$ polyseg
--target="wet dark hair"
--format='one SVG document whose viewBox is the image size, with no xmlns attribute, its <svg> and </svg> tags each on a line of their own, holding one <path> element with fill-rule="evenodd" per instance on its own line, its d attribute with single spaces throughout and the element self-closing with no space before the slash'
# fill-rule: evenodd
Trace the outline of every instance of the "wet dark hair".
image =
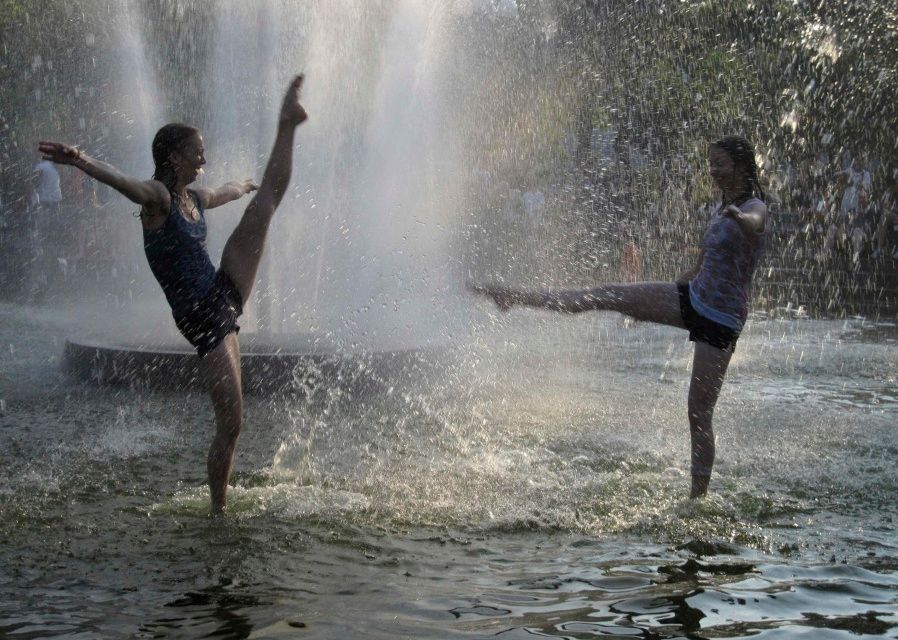
<svg viewBox="0 0 898 640">
<path fill-rule="evenodd" d="M 764 200 L 765 196 L 759 181 L 754 149 L 748 140 L 739 136 L 727 136 L 711 144 L 711 147 L 718 147 L 728 154 L 735 166 L 740 166 L 744 168 L 748 182 L 748 191 L 738 194 L 739 200 L 755 197 Z"/>
<path fill-rule="evenodd" d="M 153 178 L 163 183 L 170 191 L 174 188 L 176 178 L 174 168 L 171 164 L 169 157 L 172 152 L 181 151 L 190 138 L 201 133 L 196 127 L 180 123 L 169 123 L 160 128 L 154 137 L 151 148 L 155 167 Z"/>
</svg>

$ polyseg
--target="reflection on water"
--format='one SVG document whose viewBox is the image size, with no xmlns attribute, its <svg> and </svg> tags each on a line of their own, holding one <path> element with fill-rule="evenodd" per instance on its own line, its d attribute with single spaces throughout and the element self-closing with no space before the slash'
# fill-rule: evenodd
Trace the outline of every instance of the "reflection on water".
<svg viewBox="0 0 898 640">
<path fill-rule="evenodd" d="M 190 633 L 196 637 L 237 638 L 248 638 L 253 628 L 250 617 L 241 612 L 269 605 L 255 596 L 229 590 L 227 585 L 219 585 L 199 592 L 189 592 L 165 605 L 173 610 L 167 615 L 141 625 L 140 631 L 156 636 L 163 635 L 176 630 Z"/>
<path fill-rule="evenodd" d="M 97 388 L 64 377 L 58 363 L 67 324 L 49 312 L 0 306 L 0 347 L 11 356 L 0 360 L 0 451 L 0 637 L 519 638 L 898 637 L 898 544 L 895 533 L 898 487 L 895 379 L 898 345 L 849 323 L 756 321 L 740 343 L 717 413 L 719 464 L 709 500 L 685 501 L 687 442 L 685 403 L 690 347 L 679 333 L 604 316 L 559 319 L 536 313 L 504 315 L 495 327 L 478 327 L 430 379 L 395 386 L 374 398 L 327 392 L 313 405 L 290 399 L 249 398 L 230 517 L 210 521 L 202 468 L 212 417 L 203 395 Z"/>
<path fill-rule="evenodd" d="M 778 400 L 802 403 L 806 405 L 813 405 L 821 403 L 831 403 L 857 409 L 871 408 L 882 405 L 892 408 L 898 407 L 898 387 L 885 381 L 880 385 L 860 384 L 855 381 L 832 382 L 811 380 L 803 383 L 779 383 L 775 385 L 766 385 L 761 388 L 762 393 Z"/>
</svg>

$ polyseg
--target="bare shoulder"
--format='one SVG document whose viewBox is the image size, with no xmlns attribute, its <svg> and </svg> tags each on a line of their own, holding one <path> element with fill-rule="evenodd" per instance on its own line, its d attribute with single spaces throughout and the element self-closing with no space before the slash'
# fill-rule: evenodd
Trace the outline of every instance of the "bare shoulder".
<svg viewBox="0 0 898 640">
<path fill-rule="evenodd" d="M 150 191 L 152 195 L 150 205 L 160 208 L 166 211 L 170 208 L 171 202 L 171 195 L 169 189 L 161 182 L 154 179 L 143 181 L 143 183 Z"/>
<path fill-rule="evenodd" d="M 753 199 L 744 204 L 742 208 L 742 216 L 739 217 L 739 222 L 744 231 L 758 234 L 763 233 L 767 226 L 768 210 L 766 203 L 759 199 Z"/>
<path fill-rule="evenodd" d="M 200 205 L 205 209 L 209 209 L 215 194 L 213 189 L 203 186 L 192 186 L 190 189 L 194 192 L 199 200 Z"/>
<path fill-rule="evenodd" d="M 768 212 L 767 205 L 762 200 L 755 198 L 745 203 L 741 208 L 744 213 L 766 216 Z"/>
<path fill-rule="evenodd" d="M 152 179 L 143 182 L 153 195 L 151 201 L 144 204 L 141 209 L 140 216 L 145 228 L 158 228 L 162 224 L 169 213 L 171 208 L 171 195 L 167 187 L 159 181 Z"/>
</svg>

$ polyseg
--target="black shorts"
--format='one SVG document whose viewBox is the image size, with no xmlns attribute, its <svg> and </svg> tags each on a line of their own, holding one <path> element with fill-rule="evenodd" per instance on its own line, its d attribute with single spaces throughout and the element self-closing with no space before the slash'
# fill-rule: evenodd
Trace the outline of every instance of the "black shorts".
<svg viewBox="0 0 898 640">
<path fill-rule="evenodd" d="M 681 313 L 684 324 L 688 331 L 690 341 L 696 341 L 703 342 L 722 350 L 729 351 L 734 350 L 736 342 L 739 337 L 740 332 L 703 316 L 696 311 L 691 303 L 688 283 L 677 283 Z"/>
<path fill-rule="evenodd" d="M 227 274 L 219 270 L 212 285 L 206 295 L 185 314 L 175 318 L 176 325 L 181 333 L 197 351 L 198 355 L 202 358 L 217 347 L 228 334 L 240 331 L 236 321 L 242 312 L 243 302 L 241 294 Z"/>
</svg>

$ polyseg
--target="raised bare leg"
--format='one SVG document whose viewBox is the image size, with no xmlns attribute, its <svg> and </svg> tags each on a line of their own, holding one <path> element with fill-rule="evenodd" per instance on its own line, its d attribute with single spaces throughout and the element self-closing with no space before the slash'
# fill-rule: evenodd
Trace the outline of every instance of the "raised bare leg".
<svg viewBox="0 0 898 640">
<path fill-rule="evenodd" d="M 226 493 L 233 466 L 235 451 L 242 424 L 243 407 L 239 344 L 236 333 L 229 333 L 217 347 L 203 358 L 202 365 L 214 409 L 216 425 L 216 432 L 208 453 L 207 464 L 208 477 L 214 514 L 222 513 L 226 505 Z"/>
<path fill-rule="evenodd" d="M 692 485 L 690 497 L 694 498 L 706 495 L 709 484 L 715 456 L 715 440 L 712 425 L 713 414 L 729 362 L 733 351 L 720 349 L 703 342 L 696 342 L 688 400 L 688 411 L 691 441 L 691 471 Z"/>
<path fill-rule="evenodd" d="M 569 290 L 529 291 L 496 286 L 468 285 L 471 290 L 492 297 L 500 309 L 506 310 L 516 305 L 526 306 L 570 313 L 577 313 L 590 310 L 605 310 L 616 311 L 640 320 L 684 328 L 677 284 L 669 282 L 641 282 L 622 284 L 607 284 L 591 289 Z"/>
<path fill-rule="evenodd" d="M 302 76 L 298 76 L 290 85 L 282 105 L 276 137 L 259 189 L 247 208 L 241 220 L 227 241 L 222 255 L 221 268 L 233 281 L 244 301 L 248 300 L 252 290 L 262 255 L 269 225 L 275 211 L 284 196 L 291 176 L 295 128 L 308 118 L 299 101 L 299 93 L 302 83 Z"/>
<path fill-rule="evenodd" d="M 602 285 L 591 290 L 585 296 L 587 304 L 591 304 L 593 309 L 616 311 L 638 320 L 685 328 L 680 307 L 679 294 L 676 284 L 667 282 L 640 282 L 636 283 Z"/>
</svg>

